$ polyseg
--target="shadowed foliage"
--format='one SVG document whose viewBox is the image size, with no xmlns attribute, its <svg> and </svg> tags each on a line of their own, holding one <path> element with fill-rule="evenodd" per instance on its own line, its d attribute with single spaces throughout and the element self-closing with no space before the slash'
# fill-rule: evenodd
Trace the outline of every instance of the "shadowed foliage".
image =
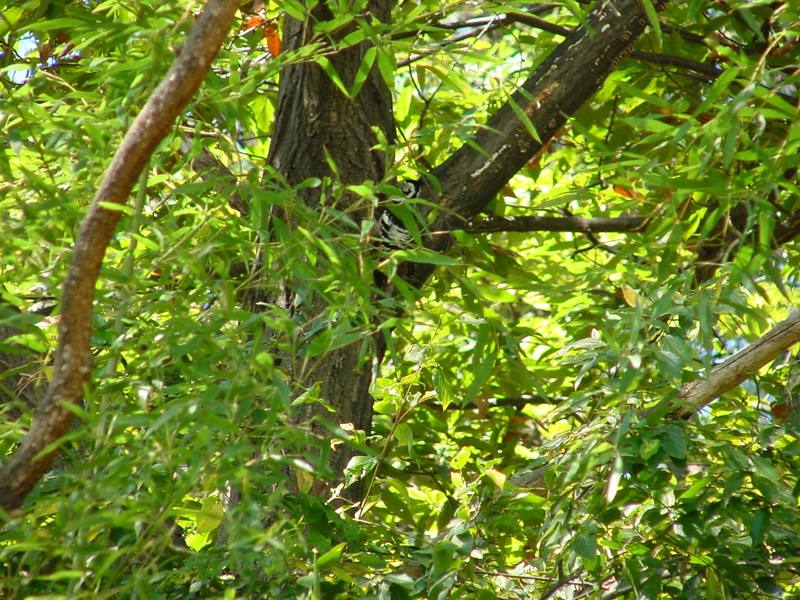
<svg viewBox="0 0 800 600">
<path fill-rule="evenodd" d="M 148 2 L 50 0 L 0 7 L 0 491 L 0 597 L 616 598 L 790 597 L 800 589 L 797 567 L 800 479 L 797 400 L 798 282 L 798 7 L 793 3 L 627 0 L 551 3 L 358 0 L 354 2 Z"/>
</svg>

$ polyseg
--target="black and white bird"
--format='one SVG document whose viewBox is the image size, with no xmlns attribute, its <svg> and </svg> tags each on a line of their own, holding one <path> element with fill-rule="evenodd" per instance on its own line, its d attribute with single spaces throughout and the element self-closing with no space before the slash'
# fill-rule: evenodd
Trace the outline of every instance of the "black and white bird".
<svg viewBox="0 0 800 600">
<path fill-rule="evenodd" d="M 393 197 L 389 199 L 390 206 L 382 206 L 379 210 L 377 221 L 379 228 L 379 235 L 386 245 L 391 247 L 400 248 L 407 246 L 413 237 L 406 227 L 403 221 L 392 209 L 401 207 L 405 201 L 409 199 L 418 198 L 422 190 L 421 181 L 406 180 L 399 183 L 398 186 L 404 197 Z"/>
</svg>

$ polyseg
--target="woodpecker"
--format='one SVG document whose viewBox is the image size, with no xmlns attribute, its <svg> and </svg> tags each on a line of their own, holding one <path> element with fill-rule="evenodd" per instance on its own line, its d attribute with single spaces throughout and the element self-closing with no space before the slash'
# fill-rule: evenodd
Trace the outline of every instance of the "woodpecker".
<svg viewBox="0 0 800 600">
<path fill-rule="evenodd" d="M 384 244 L 390 247 L 399 248 L 406 247 L 413 238 L 401 219 L 397 215 L 393 213 L 390 207 L 384 206 L 379 209 L 377 221 L 379 228 L 379 235 Z M 395 197 L 389 198 L 389 203 L 400 206 L 408 199 L 418 198 L 422 190 L 422 185 L 421 181 L 407 180 L 399 183 L 397 187 L 402 191 L 404 197 Z"/>
<path fill-rule="evenodd" d="M 399 188 L 402 192 L 406 198 L 419 198 L 422 191 L 422 180 L 404 180 L 399 183 Z"/>
</svg>

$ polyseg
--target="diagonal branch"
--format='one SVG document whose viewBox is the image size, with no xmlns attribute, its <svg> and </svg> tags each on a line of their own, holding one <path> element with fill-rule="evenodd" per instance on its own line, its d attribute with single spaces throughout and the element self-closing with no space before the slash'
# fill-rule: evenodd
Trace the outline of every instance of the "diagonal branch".
<svg viewBox="0 0 800 600">
<path fill-rule="evenodd" d="M 588 99 L 602 86 L 607 76 L 632 49 L 633 42 L 642 34 L 647 24 L 645 10 L 640 0 L 616 0 L 612 2 L 600 2 L 587 18 L 590 27 L 581 27 L 570 33 L 558 48 L 548 56 L 507 102 L 492 115 L 485 127 L 431 173 L 441 185 L 440 203 L 444 209 L 430 228 L 434 231 L 456 230 L 463 221 L 473 219 L 516 172 L 520 170 Z M 406 264 L 401 266 L 400 275 L 416 287 L 425 282 L 434 270 L 432 265 Z M 427 246 L 438 252 L 446 251 L 453 242 L 450 235 L 436 235 L 427 240 Z M 663 8 L 664 1 L 653 2 L 659 8 Z M 429 188 L 428 197 L 437 197 Z"/>
<path fill-rule="evenodd" d="M 200 85 L 229 31 L 239 0 L 208 0 L 185 42 L 182 50 L 129 129 L 103 177 L 91 207 L 81 226 L 74 248 L 70 266 L 64 285 L 53 376 L 43 409 L 36 417 L 21 446 L 0 470 L 0 506 L 7 510 L 18 508 L 28 493 L 53 462 L 57 451 L 51 445 L 67 431 L 73 416 L 68 406 L 81 403 L 83 388 L 91 370 L 90 357 L 91 318 L 95 287 L 104 254 L 122 212 L 113 208 L 113 204 L 123 205 L 151 154 L 168 132 L 174 121 Z"/>
<path fill-rule="evenodd" d="M 680 390 L 680 395 L 685 405 L 676 412 L 676 416 L 687 417 L 708 404 L 721 395 L 737 386 L 765 365 L 777 358 L 792 346 L 800 342 L 800 312 L 797 312 L 780 323 L 753 343 L 735 354 L 714 368 L 707 379 L 697 380 L 686 385 Z"/>
</svg>

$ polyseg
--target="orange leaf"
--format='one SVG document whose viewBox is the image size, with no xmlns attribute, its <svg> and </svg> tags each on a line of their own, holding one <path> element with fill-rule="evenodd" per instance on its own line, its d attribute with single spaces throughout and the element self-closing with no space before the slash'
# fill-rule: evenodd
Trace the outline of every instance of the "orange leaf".
<svg viewBox="0 0 800 600">
<path fill-rule="evenodd" d="M 244 21 L 241 27 L 242 30 L 249 30 L 261 25 L 266 21 L 265 17 L 257 14 L 253 15 L 249 15 Z"/>
<path fill-rule="evenodd" d="M 267 43 L 268 50 L 273 57 L 277 57 L 281 51 L 281 39 L 277 27 L 274 22 L 268 22 L 263 28 L 263 33 Z"/>
<path fill-rule="evenodd" d="M 639 200 L 642 199 L 642 195 L 639 193 L 627 188 L 618 185 L 614 185 L 613 188 L 616 193 L 626 198 L 631 199 L 635 199 Z"/>
<path fill-rule="evenodd" d="M 501 192 L 500 192 L 503 196 L 507 196 L 517 198 L 517 197 L 513 188 L 509 185 L 505 185 L 501 190 Z"/>
</svg>

